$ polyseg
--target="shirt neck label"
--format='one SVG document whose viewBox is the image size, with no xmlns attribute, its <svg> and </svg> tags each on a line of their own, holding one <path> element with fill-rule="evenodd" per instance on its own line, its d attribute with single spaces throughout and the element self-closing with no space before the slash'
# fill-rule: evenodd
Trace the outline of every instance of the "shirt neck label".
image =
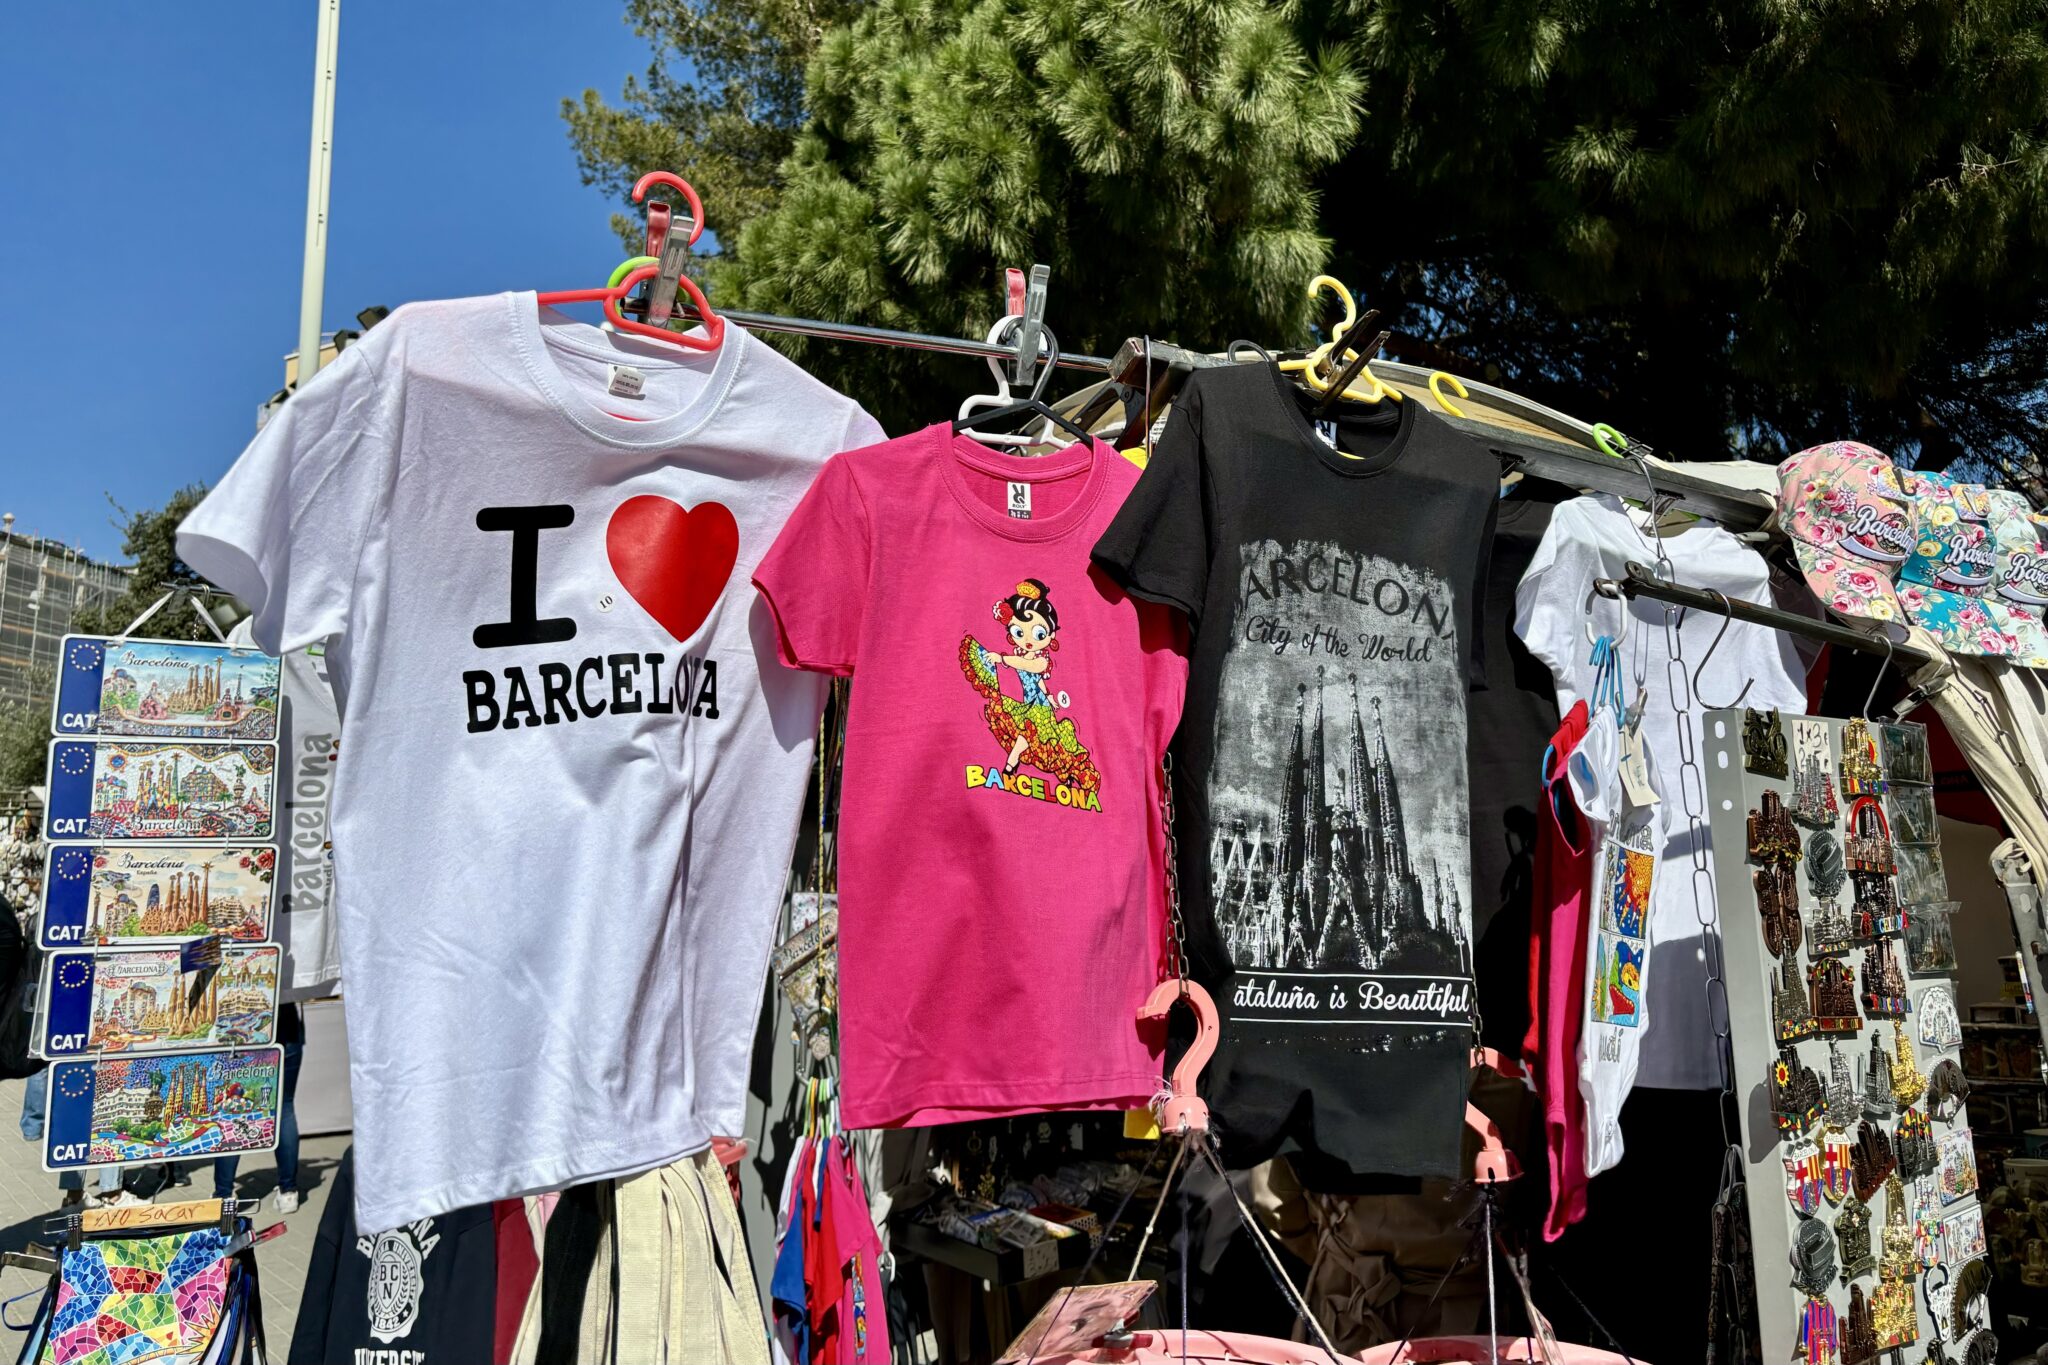
<svg viewBox="0 0 2048 1365">
<path fill-rule="evenodd" d="M 1007 513 L 1012 519 L 1027 520 L 1032 519 L 1032 485 L 1028 482 L 1010 480 L 1007 484 Z"/>
</svg>

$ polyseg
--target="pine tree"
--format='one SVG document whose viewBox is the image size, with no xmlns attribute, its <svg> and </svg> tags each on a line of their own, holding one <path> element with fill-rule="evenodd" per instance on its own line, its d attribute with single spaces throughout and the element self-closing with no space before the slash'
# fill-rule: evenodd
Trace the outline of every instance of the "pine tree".
<svg viewBox="0 0 2048 1365">
<path fill-rule="evenodd" d="M 1673 7 L 1610 0 L 899 0 L 841 5 L 785 0 L 632 0 L 628 14 L 657 49 L 656 67 L 617 110 L 590 94 L 566 110 L 587 177 L 617 189 L 658 164 L 696 172 L 727 252 L 709 265 L 715 302 L 968 335 L 993 320 L 997 268 L 1043 260 L 1055 269 L 1050 321 L 1065 348 L 1103 353 L 1134 332 L 1215 349 L 1239 334 L 1282 346 L 1308 340 L 1307 278 L 1329 264 L 1399 329 L 1395 354 L 1502 381 L 1683 455 L 1722 457 L 1731 443 L 1766 458 L 1814 441 L 1854 435 L 1925 463 L 2028 479 L 2048 438 L 2048 0 L 1709 0 Z M 929 418 L 959 386 L 924 359 L 797 343 L 806 364 L 900 424 Z"/>
</svg>

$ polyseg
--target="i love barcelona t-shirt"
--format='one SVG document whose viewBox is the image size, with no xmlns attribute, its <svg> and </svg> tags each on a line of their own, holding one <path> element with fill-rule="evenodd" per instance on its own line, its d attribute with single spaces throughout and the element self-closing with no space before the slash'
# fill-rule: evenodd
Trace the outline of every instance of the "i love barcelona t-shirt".
<svg viewBox="0 0 2048 1365">
<path fill-rule="evenodd" d="M 750 1043 L 822 696 L 821 680 L 776 666 L 771 624 L 748 580 L 827 456 L 881 436 L 871 418 L 733 325 L 709 354 L 609 335 L 511 294 L 405 306 L 293 395 L 179 532 L 183 558 L 254 608 L 253 639 L 275 653 L 324 640 L 348 741 L 332 802 L 335 887 L 348 1006 L 360 1226 L 375 1231 L 492 1199 L 652 1168 L 742 1130 Z"/>
<path fill-rule="evenodd" d="M 782 657 L 791 667 L 852 676 L 839 839 L 841 1114 L 846 1127 L 910 1126 L 1027 1112 L 1141 1107 L 1159 1086 L 1158 1038 L 1142 1035 L 1135 1015 L 1159 977 L 1166 893 L 1162 758 L 1178 717 L 1187 673 L 1178 614 L 1128 595 L 1090 561 L 1090 549 L 1139 477 L 1135 466 L 1097 442 L 1033 458 L 989 449 L 942 424 L 831 460 L 755 576 L 776 617 Z"/>
</svg>

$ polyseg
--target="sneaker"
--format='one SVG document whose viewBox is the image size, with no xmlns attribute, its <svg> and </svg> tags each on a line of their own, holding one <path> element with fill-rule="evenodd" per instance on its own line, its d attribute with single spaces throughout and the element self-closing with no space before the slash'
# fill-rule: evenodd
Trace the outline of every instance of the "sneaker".
<svg viewBox="0 0 2048 1365">
<path fill-rule="evenodd" d="M 301 1193 L 295 1190 L 279 1189 L 273 1192 L 272 1203 L 277 1212 L 282 1215 L 288 1215 L 294 1212 L 300 1207 L 302 1200 Z"/>
<path fill-rule="evenodd" d="M 124 1187 L 113 1192 L 104 1194 L 95 1191 L 87 1202 L 87 1207 L 96 1209 L 137 1207 L 149 1205 L 152 1201 L 143 1198 Z"/>
</svg>

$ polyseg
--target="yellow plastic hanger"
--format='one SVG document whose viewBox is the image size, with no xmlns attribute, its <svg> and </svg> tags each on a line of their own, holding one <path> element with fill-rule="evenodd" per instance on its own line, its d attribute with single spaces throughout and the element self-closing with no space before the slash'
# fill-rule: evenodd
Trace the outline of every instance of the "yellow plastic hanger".
<svg viewBox="0 0 2048 1365">
<path fill-rule="evenodd" d="M 1459 398 L 1468 398 L 1469 394 L 1463 382 L 1454 375 L 1446 371 L 1438 370 L 1431 374 L 1428 384 L 1431 393 L 1436 399 L 1443 410 L 1451 415 L 1463 418 L 1466 414 L 1446 398 L 1442 390 L 1443 386 L 1448 386 L 1454 390 Z"/>
<path fill-rule="evenodd" d="M 1318 394 L 1328 393 L 1335 373 L 1328 361 L 1331 353 L 1358 320 L 1357 303 L 1351 291 L 1331 275 L 1318 275 L 1309 282 L 1308 295 L 1312 299 L 1325 292 L 1335 294 L 1343 310 L 1344 317 L 1332 327 L 1330 340 L 1300 359 L 1279 361 L 1278 368 L 1284 372 L 1298 374 Z M 1356 377 L 1370 384 L 1370 388 L 1347 387 L 1342 395 L 1344 399 L 1365 403 L 1377 403 L 1388 397 L 1400 402 L 1402 393 L 1381 383 L 1368 367 Z"/>
</svg>

